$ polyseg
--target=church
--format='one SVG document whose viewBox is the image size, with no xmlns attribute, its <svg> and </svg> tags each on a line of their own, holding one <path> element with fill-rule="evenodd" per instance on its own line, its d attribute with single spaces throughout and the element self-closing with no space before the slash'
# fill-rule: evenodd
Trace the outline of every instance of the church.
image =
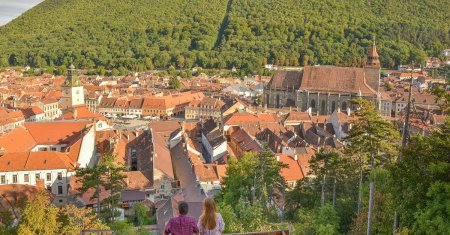
<svg viewBox="0 0 450 235">
<path fill-rule="evenodd" d="M 313 114 L 320 115 L 328 115 L 332 113 L 336 110 L 347 112 L 357 108 L 348 101 L 357 98 L 362 98 L 372 100 L 379 106 L 380 66 L 379 56 L 374 42 L 369 51 L 366 66 L 362 68 L 352 67 L 320 66 L 306 66 L 301 70 L 281 70 L 276 72 L 264 89 L 263 98 L 263 107 L 274 108 L 293 107 L 300 111 L 307 111 Z"/>
</svg>

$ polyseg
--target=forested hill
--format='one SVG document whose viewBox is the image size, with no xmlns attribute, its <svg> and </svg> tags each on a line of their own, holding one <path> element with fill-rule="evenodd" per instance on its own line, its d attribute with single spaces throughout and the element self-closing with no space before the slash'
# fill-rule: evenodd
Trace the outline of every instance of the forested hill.
<svg viewBox="0 0 450 235">
<path fill-rule="evenodd" d="M 424 1 L 420 0 L 279 0 L 275 1 L 261 0 L 146 0 L 47 0 L 0 28 L 0 67 L 9 65 L 58 66 L 73 61 L 78 68 L 93 68 L 100 65 L 107 68 L 120 67 L 136 70 L 167 67 L 173 65 L 179 68 L 189 68 L 196 65 L 208 68 L 229 68 L 234 67 L 252 70 L 266 63 L 281 65 L 318 64 L 363 65 L 368 46 L 375 37 L 383 65 L 389 67 L 412 60 L 419 60 L 428 55 L 437 56 L 443 48 L 450 47 L 450 5 L 447 0 Z"/>
</svg>

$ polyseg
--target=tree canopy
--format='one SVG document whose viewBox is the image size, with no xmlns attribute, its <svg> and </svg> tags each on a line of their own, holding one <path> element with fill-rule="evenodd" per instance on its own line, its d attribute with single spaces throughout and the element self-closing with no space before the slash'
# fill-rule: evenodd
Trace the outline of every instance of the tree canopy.
<svg viewBox="0 0 450 235">
<path fill-rule="evenodd" d="M 442 49 L 450 46 L 449 3 L 445 0 L 426 1 L 414 0 L 410 1 L 380 0 L 365 1 L 309 0 L 281 0 L 277 1 L 249 0 L 236 1 L 204 0 L 121 0 L 94 1 L 86 0 L 46 0 L 0 29 L 0 66 L 14 65 L 28 65 L 38 67 L 67 65 L 72 61 L 77 68 L 100 68 L 98 72 L 120 67 L 135 71 L 157 68 L 167 68 L 171 65 L 181 68 L 190 68 L 196 65 L 206 68 L 236 68 L 252 72 L 266 63 L 281 65 L 330 64 L 358 66 L 364 64 L 368 47 L 376 39 L 383 66 L 389 67 L 412 60 L 420 62 L 427 56 L 438 56 Z"/>
<path fill-rule="evenodd" d="M 66 205 L 63 207 L 59 208 L 51 204 L 51 197 L 49 193 L 43 190 L 38 192 L 34 200 L 28 200 L 22 213 L 21 220 L 17 229 L 17 234 L 54 234 L 73 235 L 80 234 L 81 230 L 96 229 L 104 229 L 108 231 L 109 227 L 100 221 L 90 208 L 79 208 L 73 205 Z"/>
</svg>

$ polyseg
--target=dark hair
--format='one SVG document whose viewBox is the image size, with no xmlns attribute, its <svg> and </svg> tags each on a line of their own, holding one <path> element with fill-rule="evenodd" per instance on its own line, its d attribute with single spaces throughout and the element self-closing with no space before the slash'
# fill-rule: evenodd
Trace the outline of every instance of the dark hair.
<svg viewBox="0 0 450 235">
<path fill-rule="evenodd" d="M 180 215 L 185 215 L 187 214 L 189 209 L 188 204 L 184 201 L 180 201 L 178 204 L 178 210 Z"/>
</svg>

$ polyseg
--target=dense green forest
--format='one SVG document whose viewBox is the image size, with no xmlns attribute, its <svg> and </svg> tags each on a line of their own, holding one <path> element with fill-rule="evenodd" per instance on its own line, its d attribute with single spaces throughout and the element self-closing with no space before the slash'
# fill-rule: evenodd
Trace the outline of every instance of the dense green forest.
<svg viewBox="0 0 450 235">
<path fill-rule="evenodd" d="M 413 60 L 419 63 L 427 55 L 438 56 L 441 50 L 450 46 L 450 5 L 447 0 L 422 1 L 418 0 L 356 0 L 348 1 L 326 0 L 280 0 L 276 1 L 256 0 L 225 1 L 219 0 L 107 0 L 100 1 L 81 0 L 47 0 L 0 28 L 0 66 L 28 65 L 38 67 L 67 65 L 71 61 L 79 68 L 95 68 L 101 66 L 107 69 L 122 68 L 138 71 L 156 68 L 166 68 L 171 65 L 183 69 L 197 65 L 206 68 L 237 68 L 252 72 L 266 63 L 281 65 L 328 64 L 358 66 L 364 64 L 366 52 L 372 40 L 376 39 L 383 66 L 390 67 Z"/>
</svg>

